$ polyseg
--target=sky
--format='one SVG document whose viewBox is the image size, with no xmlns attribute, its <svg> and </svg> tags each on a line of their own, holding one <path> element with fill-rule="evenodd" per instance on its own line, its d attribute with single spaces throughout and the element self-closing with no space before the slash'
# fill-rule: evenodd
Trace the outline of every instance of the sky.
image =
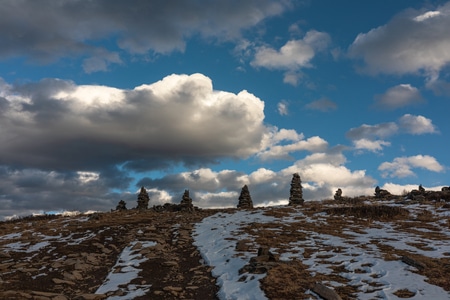
<svg viewBox="0 0 450 300">
<path fill-rule="evenodd" d="M 0 217 L 64 210 L 111 210 L 123 198 L 129 208 L 136 207 L 138 189 L 143 185 L 149 192 L 150 206 L 170 202 L 179 203 L 185 189 L 189 189 L 194 205 L 204 207 L 236 207 L 241 187 L 248 185 L 255 206 L 287 204 L 292 174 L 298 172 L 301 176 L 305 201 L 331 198 L 338 187 L 345 196 L 372 195 L 376 185 L 398 194 L 422 184 L 427 189 L 437 190 L 448 185 L 450 123 L 447 118 L 450 105 L 450 1 L 385 0 L 340 2 L 331 0 L 159 1 L 2 0 L 0 30 Z"/>
</svg>

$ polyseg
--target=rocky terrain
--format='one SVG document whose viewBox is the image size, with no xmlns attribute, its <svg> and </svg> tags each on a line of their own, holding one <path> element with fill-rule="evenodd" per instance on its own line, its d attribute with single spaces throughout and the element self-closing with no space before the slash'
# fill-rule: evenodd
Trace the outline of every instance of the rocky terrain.
<svg viewBox="0 0 450 300">
<path fill-rule="evenodd" d="M 149 299 L 149 293 L 152 299 L 214 299 L 218 288 L 211 274 L 211 268 L 201 263 L 201 256 L 192 242 L 191 232 L 194 224 L 217 211 L 212 210 L 200 211 L 194 214 L 158 213 L 151 210 L 128 210 L 108 213 L 97 213 L 89 215 L 37 217 L 9 222 L 0 223 L 0 299 L 103 299 L 107 297 L 129 295 L 135 290 L 143 291 L 143 295 L 128 296 L 124 299 Z M 111 271 L 117 274 L 126 274 L 125 266 L 116 267 L 119 257 L 126 249 L 141 262 L 134 266 L 138 273 L 122 284 L 119 289 L 102 294 L 96 293 Z"/>
<path fill-rule="evenodd" d="M 132 209 L 90 214 L 29 217 L 0 223 L 0 299 L 29 299 L 52 300 L 75 299 L 320 299 L 382 299 L 403 298 L 450 299 L 450 205 L 444 201 L 413 200 L 401 196 L 383 200 L 375 197 L 345 198 L 338 200 L 308 202 L 295 206 L 220 210 L 204 209 L 173 211 L 149 209 Z"/>
</svg>

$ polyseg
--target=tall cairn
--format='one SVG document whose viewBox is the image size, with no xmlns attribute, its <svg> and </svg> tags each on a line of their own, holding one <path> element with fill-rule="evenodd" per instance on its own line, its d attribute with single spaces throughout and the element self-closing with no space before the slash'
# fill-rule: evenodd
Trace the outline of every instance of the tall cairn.
<svg viewBox="0 0 450 300">
<path fill-rule="evenodd" d="M 289 204 L 291 206 L 299 205 L 303 205 L 304 201 L 302 197 L 302 188 L 300 175 L 298 173 L 294 173 L 292 178 L 290 191 Z"/>
<path fill-rule="evenodd" d="M 247 209 L 249 208 L 253 208 L 253 204 L 247 184 L 246 186 L 245 184 L 241 191 L 241 193 L 239 197 L 239 202 L 237 206 L 237 208 Z"/>
<path fill-rule="evenodd" d="M 138 201 L 137 208 L 137 209 L 142 210 L 148 209 L 148 204 L 150 199 L 146 190 L 144 187 L 141 187 L 140 194 L 139 192 L 137 203 Z"/>
</svg>

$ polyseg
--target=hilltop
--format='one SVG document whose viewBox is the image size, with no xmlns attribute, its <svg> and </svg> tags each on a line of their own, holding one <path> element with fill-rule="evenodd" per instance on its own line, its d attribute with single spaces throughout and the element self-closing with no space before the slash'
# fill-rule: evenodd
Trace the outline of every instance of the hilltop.
<svg viewBox="0 0 450 300">
<path fill-rule="evenodd" d="M 262 207 L 250 209 L 198 209 L 194 212 L 142 210 L 133 209 L 85 215 L 31 217 L 0 223 L 0 299 L 39 299 L 44 300 L 87 299 L 320 299 L 319 294 L 328 299 L 416 298 L 443 299 L 450 297 L 450 206 L 447 202 L 407 200 L 399 196 L 390 200 L 371 197 L 309 202 L 296 206 Z"/>
</svg>

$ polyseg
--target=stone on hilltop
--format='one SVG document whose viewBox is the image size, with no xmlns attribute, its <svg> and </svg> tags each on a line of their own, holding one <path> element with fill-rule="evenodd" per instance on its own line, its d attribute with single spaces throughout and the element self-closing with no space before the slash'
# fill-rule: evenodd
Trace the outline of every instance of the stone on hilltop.
<svg viewBox="0 0 450 300">
<path fill-rule="evenodd" d="M 185 190 L 180 203 L 180 210 L 183 211 L 194 212 L 194 207 L 192 203 L 192 198 L 190 198 L 189 194 L 189 190 Z"/>
<path fill-rule="evenodd" d="M 299 205 L 303 205 L 304 201 L 302 197 L 302 188 L 300 175 L 298 173 L 294 173 L 292 178 L 290 191 L 289 204 L 291 206 Z"/>
<path fill-rule="evenodd" d="M 126 206 L 126 202 L 124 200 L 120 200 L 117 206 L 116 205 L 116 210 L 119 211 L 127 210 Z"/>
<path fill-rule="evenodd" d="M 246 186 L 245 184 L 241 191 L 241 193 L 239 197 L 239 202 L 237 206 L 237 208 L 241 208 L 245 209 L 249 208 L 253 208 L 253 204 L 247 184 Z"/>
<path fill-rule="evenodd" d="M 148 204 L 150 199 L 146 190 L 144 187 L 141 187 L 140 194 L 139 192 L 137 203 L 138 201 L 137 209 L 142 210 L 148 209 Z"/>
</svg>

